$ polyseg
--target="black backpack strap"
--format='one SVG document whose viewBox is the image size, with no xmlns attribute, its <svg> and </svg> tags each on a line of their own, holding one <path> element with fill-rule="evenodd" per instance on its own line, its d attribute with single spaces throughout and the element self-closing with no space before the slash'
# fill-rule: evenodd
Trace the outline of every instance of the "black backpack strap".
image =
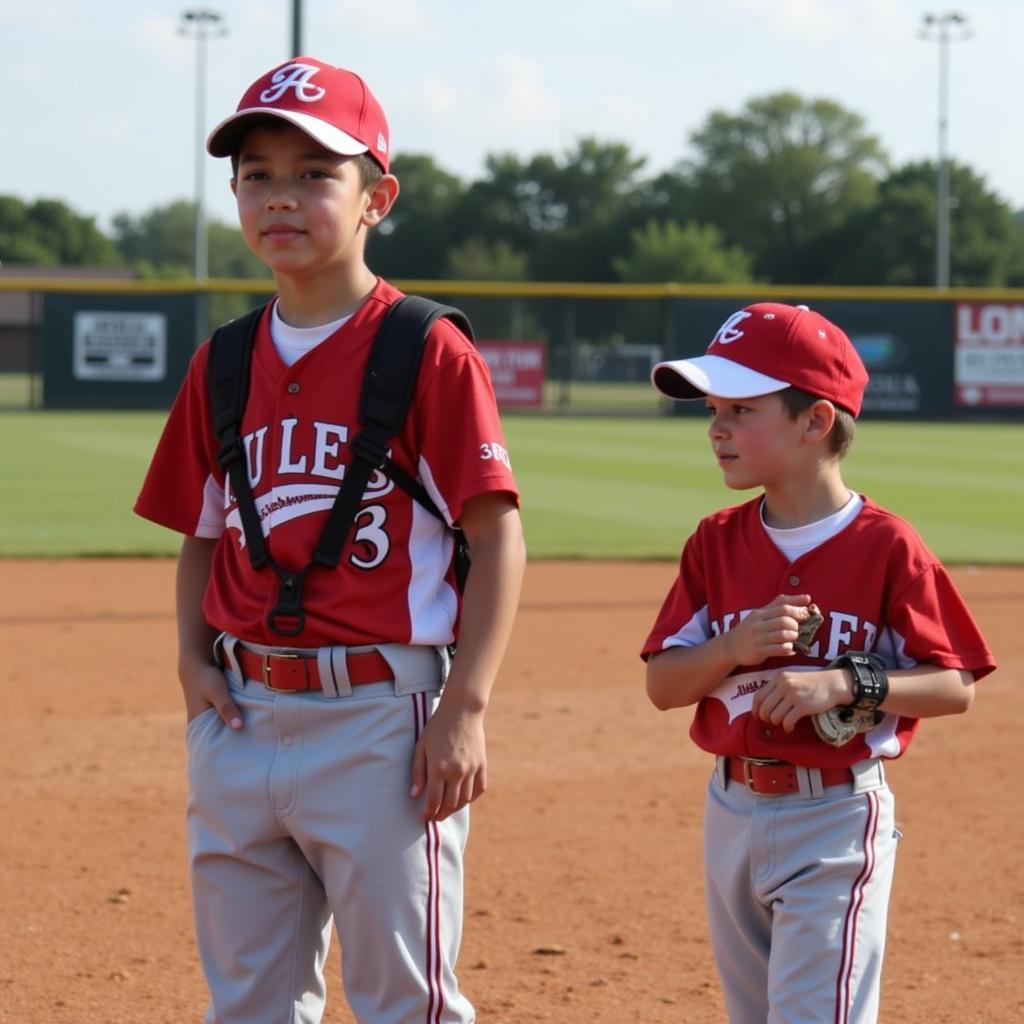
<svg viewBox="0 0 1024 1024">
<path fill-rule="evenodd" d="M 442 521 L 443 517 L 426 491 L 411 475 L 390 462 L 388 441 L 403 428 L 412 401 L 425 345 L 432 326 L 440 317 L 448 317 L 472 339 L 472 329 L 466 317 L 458 310 L 419 296 L 405 296 L 390 307 L 377 333 L 364 376 L 358 415 L 364 428 L 349 442 L 353 455 L 313 557 L 315 563 L 329 567 L 337 566 L 370 477 L 376 468 L 383 471 Z"/>
<path fill-rule="evenodd" d="M 216 457 L 236 497 L 244 535 L 253 567 L 259 569 L 268 563 L 269 555 L 249 481 L 244 448 L 239 432 L 249 389 L 251 355 L 258 323 L 265 307 L 260 307 L 214 330 L 210 343 L 208 375 L 209 395 L 214 432 L 221 446 Z"/>
<path fill-rule="evenodd" d="M 287 636 L 299 635 L 305 627 L 301 593 L 307 572 L 315 564 L 333 568 L 338 563 L 373 470 L 379 469 L 441 521 L 445 519 L 425 488 L 413 476 L 390 460 L 388 441 L 403 428 L 417 383 L 423 351 L 432 326 L 440 317 L 448 317 L 473 341 L 472 325 L 461 311 L 418 296 L 407 296 L 394 303 L 385 316 L 374 341 L 363 382 L 358 415 L 364 427 L 350 442 L 353 455 L 310 564 L 298 572 L 285 571 L 270 558 L 249 482 L 244 447 L 239 432 L 249 388 L 252 349 L 263 306 L 217 329 L 211 337 L 208 380 L 214 430 L 220 445 L 217 462 L 225 472 L 236 499 L 251 563 L 256 570 L 269 565 L 279 578 L 278 602 L 267 618 L 271 632 Z M 469 552 L 463 535 L 456 529 L 456 577 L 461 591 L 469 565 Z"/>
</svg>

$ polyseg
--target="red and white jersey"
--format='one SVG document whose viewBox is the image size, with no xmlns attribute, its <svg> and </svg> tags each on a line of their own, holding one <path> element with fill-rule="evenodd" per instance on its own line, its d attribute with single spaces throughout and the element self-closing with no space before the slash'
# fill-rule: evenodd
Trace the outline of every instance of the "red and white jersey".
<svg viewBox="0 0 1024 1024">
<path fill-rule="evenodd" d="M 811 767 L 841 767 L 869 757 L 896 758 L 907 749 L 920 720 L 888 714 L 878 726 L 837 749 L 819 739 L 810 718 L 801 719 L 791 734 L 750 714 L 754 695 L 779 668 L 820 669 L 846 650 L 877 653 L 891 670 L 923 663 L 971 671 L 977 680 L 996 668 L 990 650 L 965 603 L 945 569 L 909 524 L 867 499 L 856 518 L 832 537 L 790 563 L 768 537 L 760 517 L 761 497 L 704 518 L 684 547 L 677 579 L 668 594 L 641 656 L 678 646 L 693 646 L 726 632 L 753 610 L 767 605 L 780 594 L 809 593 L 825 619 L 808 654 L 768 660 L 757 666 L 739 666 L 698 704 L 689 734 L 700 747 L 716 755 L 776 758 Z"/>
<path fill-rule="evenodd" d="M 298 571 L 309 563 L 351 457 L 348 444 L 360 430 L 357 413 L 365 367 L 380 321 L 401 292 L 380 280 L 369 298 L 342 327 L 288 368 L 279 357 L 269 333 L 269 311 L 260 320 L 253 351 L 250 390 L 240 432 L 247 452 L 250 482 L 272 559 L 284 569 Z M 453 536 L 443 523 L 378 471 L 371 478 L 337 569 L 311 568 L 304 583 L 305 628 L 287 646 L 355 645 L 387 642 L 444 646 L 455 638 L 459 604 L 452 573 Z M 208 342 L 197 351 L 171 411 L 134 509 L 140 516 L 187 535 L 218 540 L 202 609 L 211 625 L 253 642 L 279 646 L 284 638 L 269 631 L 266 618 L 277 602 L 278 580 L 272 568 L 252 569 L 237 506 L 215 457 L 219 446 L 212 429 L 207 380 Z M 450 524 L 457 522 L 468 499 L 500 491 L 519 501 L 487 366 L 468 339 L 443 318 L 432 328 L 405 428 L 391 443 L 393 460 L 421 481 Z"/>
</svg>

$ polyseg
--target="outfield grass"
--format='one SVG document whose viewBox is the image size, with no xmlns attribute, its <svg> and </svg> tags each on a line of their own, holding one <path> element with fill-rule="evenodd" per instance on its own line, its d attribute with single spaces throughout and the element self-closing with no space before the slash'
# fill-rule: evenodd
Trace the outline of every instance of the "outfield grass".
<svg viewBox="0 0 1024 1024">
<path fill-rule="evenodd" d="M 532 557 L 674 558 L 699 517 L 752 492 L 728 492 L 710 456 L 702 418 L 578 418 L 529 415 L 506 417 L 507 435 L 523 497 L 528 541 Z M 0 511 L 0 555 L 169 554 L 177 550 L 179 538 L 134 516 L 130 510 L 164 419 L 164 413 L 93 412 L 0 412 L 0 476 L 6 488 Z M 950 562 L 1024 563 L 1024 425 L 970 424 L 896 424 L 867 421 L 859 426 L 857 438 L 843 469 L 846 483 L 910 519 L 939 556 Z"/>
</svg>

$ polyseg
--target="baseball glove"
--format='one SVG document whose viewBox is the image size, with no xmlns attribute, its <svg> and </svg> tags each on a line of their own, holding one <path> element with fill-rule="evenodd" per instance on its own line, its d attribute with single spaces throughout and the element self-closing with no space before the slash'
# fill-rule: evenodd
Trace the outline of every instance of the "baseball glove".
<svg viewBox="0 0 1024 1024">
<path fill-rule="evenodd" d="M 888 683 L 883 660 L 875 655 L 863 652 L 848 652 L 829 663 L 827 668 L 844 667 L 852 670 L 854 681 L 854 702 L 849 705 L 839 705 L 813 716 L 813 722 L 816 732 L 823 741 L 836 747 L 843 746 L 859 734 L 868 732 L 881 722 L 884 714 L 878 707 L 884 700 L 888 692 Z"/>
<path fill-rule="evenodd" d="M 876 710 L 865 710 L 850 706 L 837 706 L 813 716 L 813 723 L 818 736 L 828 744 L 838 747 L 845 745 L 858 734 L 868 732 L 878 724 L 883 717 L 883 713 Z"/>
</svg>

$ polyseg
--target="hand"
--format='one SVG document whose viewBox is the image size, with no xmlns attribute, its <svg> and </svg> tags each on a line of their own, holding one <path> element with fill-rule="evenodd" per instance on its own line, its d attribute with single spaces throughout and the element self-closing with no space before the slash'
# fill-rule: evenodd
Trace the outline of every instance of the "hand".
<svg viewBox="0 0 1024 1024">
<path fill-rule="evenodd" d="M 180 671 L 181 683 L 185 699 L 187 721 L 191 721 L 210 706 L 214 707 L 225 723 L 233 730 L 240 730 L 243 724 L 240 711 L 231 698 L 229 689 L 224 674 L 217 666 L 207 663 L 202 663 Z"/>
<path fill-rule="evenodd" d="M 732 657 L 736 665 L 757 665 L 769 658 L 792 656 L 794 652 L 793 642 L 799 636 L 799 625 L 810 616 L 811 596 L 804 595 L 779 595 L 769 604 L 753 611 L 724 635 L 731 645 Z"/>
<path fill-rule="evenodd" d="M 800 719 L 825 711 L 839 704 L 848 704 L 853 700 L 853 695 L 850 677 L 843 668 L 818 671 L 781 670 L 775 673 L 769 682 L 755 694 L 752 706 L 752 715 L 773 724 L 782 726 L 785 732 L 791 733 Z"/>
<path fill-rule="evenodd" d="M 428 721 L 414 750 L 411 797 L 416 798 L 425 794 L 423 817 L 425 821 L 442 821 L 482 795 L 486 788 L 486 750 L 482 713 L 446 708 L 443 698 L 433 715 Z"/>
</svg>

